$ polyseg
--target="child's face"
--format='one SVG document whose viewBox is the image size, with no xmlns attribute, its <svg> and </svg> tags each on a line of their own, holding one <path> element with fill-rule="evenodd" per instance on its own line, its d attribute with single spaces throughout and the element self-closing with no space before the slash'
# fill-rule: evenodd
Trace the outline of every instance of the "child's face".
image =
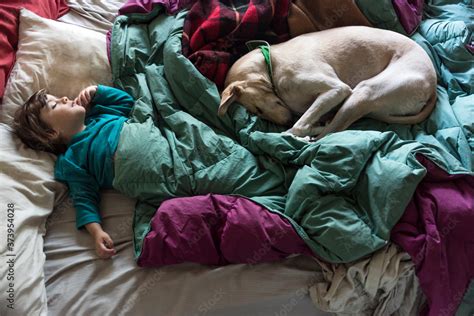
<svg viewBox="0 0 474 316">
<path fill-rule="evenodd" d="M 40 119 L 61 135 L 66 138 L 74 135 L 78 130 L 84 126 L 84 121 L 86 112 L 85 108 L 74 103 L 74 101 L 64 97 L 59 98 L 48 94 L 47 97 L 47 106 L 43 107 L 40 112 Z"/>
</svg>

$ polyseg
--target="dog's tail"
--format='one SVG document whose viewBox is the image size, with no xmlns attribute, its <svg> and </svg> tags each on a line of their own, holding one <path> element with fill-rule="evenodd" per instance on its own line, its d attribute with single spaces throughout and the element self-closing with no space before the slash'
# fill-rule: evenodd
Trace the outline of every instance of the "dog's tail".
<svg viewBox="0 0 474 316">
<path fill-rule="evenodd" d="M 421 122 L 425 120 L 430 115 L 436 105 L 437 97 L 436 89 L 420 112 L 414 115 L 406 116 L 396 116 L 390 115 L 383 117 L 382 121 L 392 124 L 416 124 Z"/>
</svg>

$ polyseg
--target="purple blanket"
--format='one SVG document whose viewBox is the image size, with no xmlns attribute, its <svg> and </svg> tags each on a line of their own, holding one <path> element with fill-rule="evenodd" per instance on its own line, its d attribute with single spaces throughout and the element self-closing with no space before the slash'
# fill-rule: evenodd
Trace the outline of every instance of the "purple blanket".
<svg viewBox="0 0 474 316">
<path fill-rule="evenodd" d="M 422 19 L 423 11 L 423 0 L 392 0 L 393 7 L 399 19 L 400 23 L 403 27 L 407 34 L 413 34 L 420 23 Z"/>
<path fill-rule="evenodd" d="M 416 267 L 416 272 L 428 303 L 422 315 L 454 315 L 460 302 L 464 295 L 471 279 L 474 279 L 474 214 L 474 177 L 467 175 L 450 175 L 419 154 L 417 158 L 427 169 L 428 173 L 419 185 L 412 200 L 408 206 L 402 218 L 392 231 L 392 240 L 403 248 L 412 258 Z"/>
<path fill-rule="evenodd" d="M 280 260 L 292 254 L 302 254 L 313 255 L 310 249 L 294 230 L 293 226 L 285 219 L 250 200 L 242 197 L 208 194 L 210 195 L 171 199 L 162 203 L 152 219 L 151 228 L 145 239 L 138 265 L 144 267 L 155 267 L 186 262 L 192 262 L 210 265 L 223 265 L 231 263 L 249 263 L 253 264 Z"/>
<path fill-rule="evenodd" d="M 147 13 L 151 12 L 156 5 L 162 5 L 166 10 L 167 14 L 173 14 L 177 12 L 188 5 L 196 1 L 197 0 L 128 0 L 119 10 L 119 15 L 134 13 Z"/>
</svg>

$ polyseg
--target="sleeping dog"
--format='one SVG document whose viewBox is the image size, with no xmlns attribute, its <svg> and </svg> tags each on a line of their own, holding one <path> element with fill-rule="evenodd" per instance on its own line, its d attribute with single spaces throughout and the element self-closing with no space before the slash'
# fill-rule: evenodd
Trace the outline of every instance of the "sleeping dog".
<svg viewBox="0 0 474 316">
<path fill-rule="evenodd" d="M 436 72 L 428 56 L 422 48 L 409 38 L 391 31 L 361 26 L 349 26 L 301 35 L 283 43 L 266 47 L 270 52 L 265 62 L 264 48 L 253 50 L 236 61 L 228 72 L 218 112 L 221 116 L 226 113 L 230 104 L 237 100 L 250 112 L 275 123 L 291 127 L 288 132 L 301 137 L 309 136 L 318 139 L 329 133 L 344 130 L 361 117 L 370 117 L 387 123 L 408 124 L 416 124 L 426 119 L 432 111 L 436 102 Z M 329 123 L 323 126 L 321 117 L 340 106 Z"/>
</svg>

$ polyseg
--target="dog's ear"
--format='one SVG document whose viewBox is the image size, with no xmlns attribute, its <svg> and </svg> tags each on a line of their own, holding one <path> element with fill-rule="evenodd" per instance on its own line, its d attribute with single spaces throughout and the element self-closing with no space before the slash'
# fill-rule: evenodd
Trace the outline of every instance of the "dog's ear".
<svg viewBox="0 0 474 316">
<path fill-rule="evenodd" d="M 222 93 L 221 97 L 221 101 L 218 110 L 218 115 L 221 116 L 225 115 L 230 105 L 239 98 L 242 93 L 244 84 L 246 82 L 242 81 L 232 82 L 227 88 L 226 87 Z"/>
</svg>

